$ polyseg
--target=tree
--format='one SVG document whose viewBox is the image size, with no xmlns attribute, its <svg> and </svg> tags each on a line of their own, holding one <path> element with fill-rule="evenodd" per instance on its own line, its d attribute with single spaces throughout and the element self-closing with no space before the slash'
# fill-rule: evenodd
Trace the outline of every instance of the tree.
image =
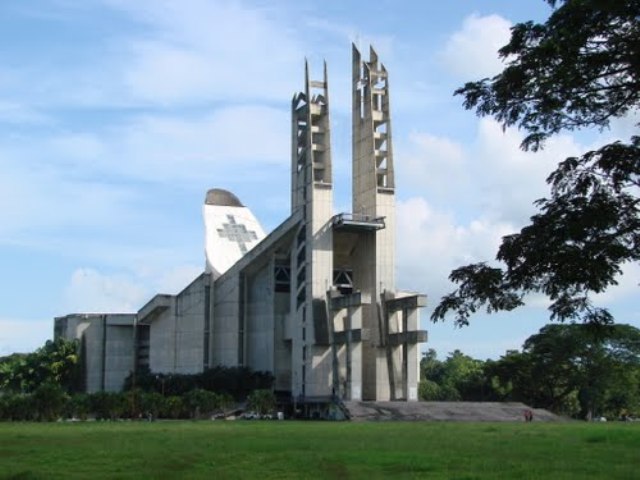
<svg viewBox="0 0 640 480">
<path fill-rule="evenodd" d="M 590 418 L 596 415 L 606 414 L 616 416 L 623 410 L 636 411 L 640 403 L 640 330 L 632 326 L 620 324 L 606 326 L 595 329 L 590 324 L 549 324 L 525 341 L 522 352 L 511 352 L 492 364 L 487 370 L 487 374 L 494 377 L 503 385 L 509 385 L 507 399 L 520 401 L 560 413 Z"/>
<path fill-rule="evenodd" d="M 479 401 L 496 398 L 484 372 L 485 362 L 470 357 L 457 350 L 453 352 L 443 361 L 438 361 L 436 351 L 430 348 L 423 356 L 421 363 L 421 380 L 419 388 L 420 398 L 424 400 L 432 400 L 455 401 L 461 400 L 470 401 Z"/>
<path fill-rule="evenodd" d="M 81 390 L 81 372 L 79 360 L 79 342 L 59 338 L 54 341 L 49 340 L 41 347 L 34 352 L 27 354 L 13 354 L 6 357 L 0 358 L 0 390 L 27 393 L 33 391 L 44 383 L 53 383 L 59 385 L 67 392 Z"/>
<path fill-rule="evenodd" d="M 247 399 L 248 407 L 249 408 L 258 414 L 262 416 L 266 415 L 274 411 L 276 407 L 276 398 L 274 392 L 268 389 L 257 389 L 250 393 Z"/>
<path fill-rule="evenodd" d="M 551 299 L 551 320 L 583 321 L 598 324 L 613 323 L 613 318 L 607 309 L 594 306 L 591 296 L 615 285 L 624 263 L 640 261 L 640 136 L 632 136 L 627 143 L 615 142 L 583 155 L 565 159 L 547 179 L 551 195 L 536 202 L 539 211 L 519 233 L 504 237 L 496 257 L 503 267 L 493 267 L 481 262 L 453 270 L 449 278 L 460 286 L 443 298 L 431 316 L 432 321 L 443 320 L 449 312 L 454 312 L 456 325 L 467 325 L 471 315 L 484 307 L 488 313 L 520 307 L 527 293 L 541 292 Z M 505 127 L 517 126 L 526 133 L 521 148 L 535 151 L 543 147 L 545 140 L 556 133 L 590 127 L 607 128 L 613 118 L 624 116 L 640 107 L 640 5 L 637 0 L 546 0 L 554 10 L 546 23 L 525 22 L 512 27 L 510 42 L 498 52 L 507 63 L 506 69 L 492 78 L 468 83 L 454 93 L 464 96 L 464 108 L 475 109 L 478 116 L 493 116 Z"/>
</svg>

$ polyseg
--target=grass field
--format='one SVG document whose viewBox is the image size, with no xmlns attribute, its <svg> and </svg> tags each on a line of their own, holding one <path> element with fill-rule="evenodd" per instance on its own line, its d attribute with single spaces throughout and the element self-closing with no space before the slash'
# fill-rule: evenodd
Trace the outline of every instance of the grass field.
<svg viewBox="0 0 640 480">
<path fill-rule="evenodd" d="M 248 421 L 186 422 L 127 422 L 34 424 L 28 423 L 0 423 L 0 478 L 30 479 L 43 478 L 260 478 L 368 478 L 499 479 L 640 479 L 640 424 L 620 423 L 593 424 L 579 423 L 355 423 Z"/>
</svg>

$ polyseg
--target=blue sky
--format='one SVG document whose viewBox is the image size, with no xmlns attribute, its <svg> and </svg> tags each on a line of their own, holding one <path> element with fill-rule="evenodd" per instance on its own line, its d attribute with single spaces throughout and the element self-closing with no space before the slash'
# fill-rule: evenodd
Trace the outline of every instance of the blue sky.
<svg viewBox="0 0 640 480">
<path fill-rule="evenodd" d="M 517 348 L 548 319 L 545 298 L 531 298 L 528 307 L 508 314 L 476 317 L 469 328 L 455 329 L 451 323 L 432 325 L 427 319 L 438 298 L 451 289 L 446 277 L 452 268 L 473 261 L 492 260 L 502 235 L 518 230 L 533 212 L 532 201 L 548 193 L 543 181 L 557 161 L 611 138 L 628 137 L 635 119 L 621 119 L 609 131 L 556 136 L 540 154 L 524 153 L 517 149 L 522 135 L 464 110 L 452 93 L 460 84 L 499 72 L 496 49 L 507 41 L 511 23 L 547 17 L 550 7 L 541 0 L 521 2 L 451 0 L 447 2 L 384 0 L 376 2 L 347 1 L 89 0 L 3 0 L 0 5 L 0 354 L 35 349 L 53 334 L 53 317 L 72 312 L 135 311 L 156 292 L 176 293 L 204 268 L 204 237 L 201 207 L 206 190 L 216 186 L 233 191 L 254 213 L 268 232 L 289 214 L 289 107 L 292 94 L 302 88 L 304 59 L 308 57 L 313 77 L 321 78 L 323 58 L 328 62 L 330 91 L 336 212 L 350 209 L 350 45 L 353 40 L 365 52 L 372 43 L 390 72 L 398 209 L 398 287 L 428 293 L 431 306 L 423 312 L 423 327 L 430 331 L 429 345 L 443 355 L 457 348 L 480 358 L 497 357 L 509 348 Z M 635 265 L 627 267 L 618 287 L 598 298 L 622 321 L 640 326 L 640 312 L 636 300 L 640 269 Z"/>
</svg>

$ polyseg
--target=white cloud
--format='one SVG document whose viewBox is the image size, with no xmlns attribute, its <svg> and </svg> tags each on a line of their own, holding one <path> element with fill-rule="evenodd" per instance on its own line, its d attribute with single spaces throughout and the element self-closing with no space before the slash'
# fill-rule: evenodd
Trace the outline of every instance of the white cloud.
<svg viewBox="0 0 640 480">
<path fill-rule="evenodd" d="M 204 266 L 204 254 L 203 261 L 201 266 L 182 264 L 171 265 L 165 269 L 155 268 L 148 268 L 137 271 L 140 280 L 150 286 L 150 290 L 156 293 L 176 294 L 182 290 L 187 286 L 199 275 L 203 272 Z"/>
<path fill-rule="evenodd" d="M 442 60 L 446 67 L 454 74 L 464 79 L 474 79 L 492 76 L 498 73 L 505 66 L 498 56 L 498 50 L 509 41 L 511 22 L 498 15 L 479 16 L 474 14 L 465 19 L 461 29 L 453 34 L 449 39 L 441 55 Z"/>
<path fill-rule="evenodd" d="M 436 198 L 445 202 L 451 202 L 458 198 L 463 191 L 468 190 L 467 183 L 470 179 L 467 171 L 467 155 L 462 145 L 449 138 L 422 132 L 412 132 L 409 136 L 407 144 L 399 146 L 398 157 L 402 160 L 398 167 L 399 182 L 403 187 L 403 191 L 418 191 L 422 194 L 427 195 L 432 200 Z"/>
<path fill-rule="evenodd" d="M 113 227 L 129 221 L 135 218 L 135 212 L 130 212 L 127 207 L 135 203 L 136 195 L 133 191 L 125 186 L 116 186 L 93 180 L 78 180 L 67 177 L 65 170 L 56 170 L 53 166 L 36 168 L 34 163 L 28 161 L 18 164 L 25 158 L 14 152 L 9 152 L 0 162 L 3 174 L 0 178 L 0 204 L 5 205 L 0 211 L 0 241 L 7 241 L 22 233 L 33 235 L 44 235 L 47 229 L 63 230 L 70 227 L 97 228 Z"/>
<path fill-rule="evenodd" d="M 199 117 L 183 118 L 176 116 L 140 116 L 118 125 L 96 131 L 82 130 L 52 133 L 34 142 L 22 136 L 0 137 L 0 204 L 11 207 L 0 209 L 0 241 L 6 241 L 22 234 L 43 235 L 46 229 L 54 228 L 60 231 L 70 227 L 110 229 L 151 222 L 163 213 L 149 210 L 149 188 L 143 189 L 125 180 L 136 180 L 181 186 L 188 185 L 202 188 L 202 196 L 209 183 L 220 182 L 231 185 L 241 182 L 268 182 L 274 166 L 285 169 L 289 166 L 289 115 L 284 111 L 268 107 L 245 105 L 218 109 L 213 114 Z M 266 191 L 260 192 L 264 200 Z"/>
<path fill-rule="evenodd" d="M 124 313 L 137 311 L 149 295 L 145 288 L 133 281 L 130 277 L 121 274 L 105 275 L 91 268 L 79 268 L 74 271 L 65 293 L 66 303 L 66 308 L 69 312 L 80 313 L 92 313 L 96 312 L 111 313 Z"/>
<path fill-rule="evenodd" d="M 100 312 L 109 313 L 136 312 L 156 293 L 177 294 L 203 272 L 203 267 L 187 264 L 177 264 L 165 266 L 165 261 L 155 265 L 151 259 L 146 262 L 132 265 L 133 269 L 123 270 L 117 273 L 103 273 L 98 269 L 85 267 L 76 269 L 72 274 L 65 291 L 65 309 L 69 312 L 93 313 Z"/>
<path fill-rule="evenodd" d="M 550 195 L 546 179 L 559 162 L 572 155 L 579 155 L 584 149 L 572 137 L 562 134 L 554 137 L 548 141 L 545 149 L 539 152 L 524 152 L 519 148 L 523 135 L 514 129 L 503 130 L 497 122 L 491 119 L 485 118 L 479 121 L 477 139 L 471 149 L 473 156 L 468 162 L 469 170 L 477 187 L 477 202 L 488 215 L 495 216 L 516 225 L 523 225 L 535 210 L 532 204 L 536 199 Z"/>
<path fill-rule="evenodd" d="M 0 123 L 15 124 L 41 124 L 50 122 L 51 120 L 47 115 L 29 106 L 14 102 L 2 101 L 0 99 Z M 2 82 L 1 77 L 0 79 L 0 85 Z"/>
<path fill-rule="evenodd" d="M 640 288 L 640 264 L 636 263 L 625 263 L 622 268 L 622 273 L 616 279 L 618 284 L 609 288 L 604 292 L 594 296 L 594 300 L 597 304 L 610 305 L 620 300 L 635 298 Z"/>
<path fill-rule="evenodd" d="M 397 258 L 398 269 L 401 274 L 399 282 L 402 287 L 416 289 L 427 292 L 431 299 L 438 298 L 452 288 L 447 278 L 452 269 L 464 264 L 476 262 L 493 260 L 498 245 L 502 236 L 512 232 L 514 227 L 509 224 L 493 222 L 485 218 L 480 217 L 465 224 L 460 224 L 449 214 L 438 211 L 429 205 L 425 199 L 418 197 L 397 203 Z"/>
<path fill-rule="evenodd" d="M 291 31 L 273 9 L 242 6 L 239 2 L 211 2 L 199 0 L 177 3 L 170 1 L 153 1 L 125 2 L 117 0 L 106 2 L 112 6 L 125 11 L 150 28 L 144 37 L 131 39 L 130 45 L 133 61 L 125 70 L 125 81 L 134 97 L 147 101 L 167 104 L 200 102 L 206 99 L 259 98 L 282 99 L 290 94 L 292 78 L 296 78 L 303 53 Z"/>
<path fill-rule="evenodd" d="M 15 352 L 22 353 L 26 353 L 31 352 L 44 345 L 45 342 L 53 337 L 53 324 L 52 319 L 40 320 L 28 319 L 0 318 L 0 356 L 8 355 Z"/>
<path fill-rule="evenodd" d="M 471 263 L 483 261 L 493 262 L 503 236 L 517 231 L 528 222 L 528 218 L 534 211 L 533 200 L 550 194 L 545 179 L 558 162 L 571 155 L 579 155 L 589 149 L 567 135 L 557 135 L 548 141 L 545 149 L 538 153 L 524 152 L 519 148 L 523 135 L 512 129 L 503 130 L 493 119 L 482 119 L 479 123 L 476 137 L 466 149 L 452 139 L 416 132 L 410 137 L 411 143 L 405 150 L 400 168 L 402 184 L 410 184 L 415 196 L 397 202 L 397 243 L 399 287 L 416 289 L 428 294 L 430 299 L 425 318 L 442 296 L 456 287 L 448 281 L 448 274 L 455 268 Z M 599 305 L 608 306 L 635 298 L 640 280 L 640 267 L 636 264 L 627 264 L 619 284 L 594 298 Z M 438 349 L 448 349 L 452 342 L 467 352 L 490 352 L 490 346 L 483 347 L 476 322 L 486 328 L 486 315 L 480 314 L 473 319 L 470 335 L 456 333 L 454 342 L 444 326 L 427 327 L 445 339 Z M 510 314 L 509 318 L 536 318 L 535 323 L 530 321 L 521 333 L 520 342 L 547 321 L 549 300 L 541 295 L 531 295 L 526 299 L 527 307 Z M 511 342 L 510 348 L 519 348 L 519 344 Z"/>
<path fill-rule="evenodd" d="M 267 164 L 289 164 L 289 146 L 288 137 L 290 130 L 289 116 L 285 111 L 264 107 L 248 105 L 219 109 L 212 115 L 189 120 L 172 117 L 147 116 L 138 118 L 114 132 L 114 139 L 120 138 L 114 158 L 121 159 L 119 164 L 110 166 L 119 170 L 127 176 L 173 182 L 200 180 L 204 171 L 216 171 L 210 176 L 224 177 L 225 173 L 237 167 L 238 163 Z M 105 162 L 112 162 L 111 158 L 105 158 Z"/>
</svg>

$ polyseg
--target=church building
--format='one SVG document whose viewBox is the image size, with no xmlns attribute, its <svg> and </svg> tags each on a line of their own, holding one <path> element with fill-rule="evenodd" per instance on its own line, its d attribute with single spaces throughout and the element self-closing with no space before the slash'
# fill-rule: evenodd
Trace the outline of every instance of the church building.
<svg viewBox="0 0 640 480">
<path fill-rule="evenodd" d="M 321 81 L 311 81 L 306 65 L 304 89 L 293 96 L 291 108 L 291 214 L 269 234 L 265 234 L 256 218 L 234 193 L 221 189 L 207 191 L 204 207 L 206 270 L 176 295 L 158 294 L 136 312 L 125 314 L 72 314 L 55 318 L 55 336 L 83 340 L 87 392 L 120 390 L 129 372 L 145 366 L 157 373 L 197 373 L 214 366 L 244 366 L 273 373 L 275 391 L 301 403 L 323 403 L 337 397 L 344 400 L 418 400 L 420 343 L 426 342 L 426 331 L 420 329 L 419 308 L 425 306 L 425 295 L 395 290 L 395 177 L 389 97 L 388 73 L 372 48 L 368 61 L 363 60 L 357 48 L 353 45 L 352 84 L 352 212 L 334 214 L 329 91 L 325 66 Z"/>
</svg>

